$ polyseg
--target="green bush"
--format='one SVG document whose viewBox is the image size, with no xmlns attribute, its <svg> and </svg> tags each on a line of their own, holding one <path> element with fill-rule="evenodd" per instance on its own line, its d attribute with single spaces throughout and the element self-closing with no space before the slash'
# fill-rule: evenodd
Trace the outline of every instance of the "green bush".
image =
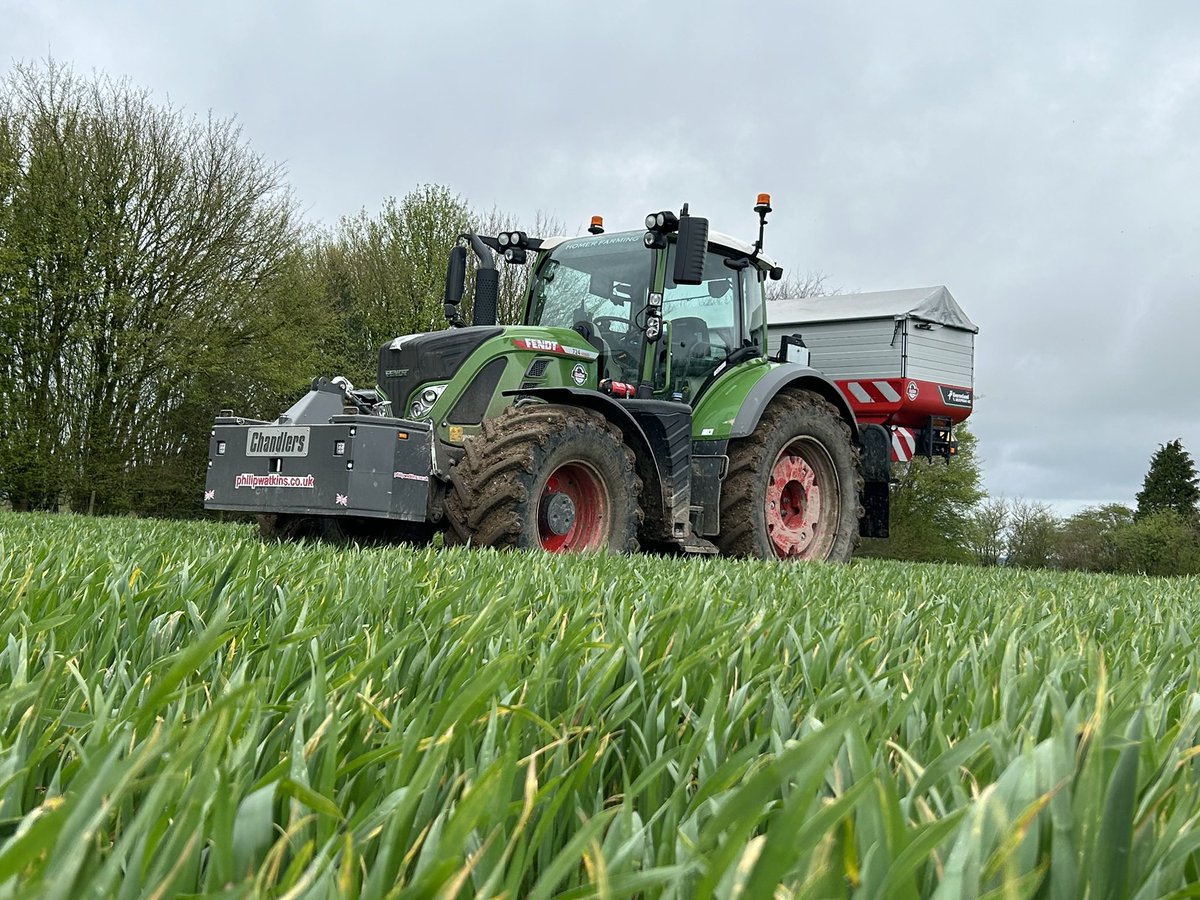
<svg viewBox="0 0 1200 900">
<path fill-rule="evenodd" d="M 1200 537 L 1194 520 L 1169 509 L 1147 514 L 1115 531 L 1116 552 L 1121 571 L 1151 575 L 1166 576 L 1200 574 Z"/>
</svg>

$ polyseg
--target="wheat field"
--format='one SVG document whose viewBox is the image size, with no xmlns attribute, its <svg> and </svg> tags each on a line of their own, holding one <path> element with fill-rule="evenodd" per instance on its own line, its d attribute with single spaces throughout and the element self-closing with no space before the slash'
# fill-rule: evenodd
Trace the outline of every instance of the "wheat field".
<svg viewBox="0 0 1200 900">
<path fill-rule="evenodd" d="M 866 562 L 840 567 L 647 557 L 550 557 L 483 551 L 260 544 L 249 526 L 0 513 L 0 897 L 866 897 L 1187 897 L 1200 895 L 1200 762 L 1196 761 L 1200 708 L 1200 582 Z"/>
</svg>

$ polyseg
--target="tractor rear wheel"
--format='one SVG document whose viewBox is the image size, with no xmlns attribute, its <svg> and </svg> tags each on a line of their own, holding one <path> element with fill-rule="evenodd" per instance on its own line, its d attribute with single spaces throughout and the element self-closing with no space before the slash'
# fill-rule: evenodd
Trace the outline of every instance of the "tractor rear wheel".
<svg viewBox="0 0 1200 900">
<path fill-rule="evenodd" d="M 618 430 L 600 415 L 586 409 L 541 403 L 529 403 L 511 407 L 483 424 L 481 433 L 466 440 L 464 457 L 451 472 L 452 489 L 446 501 L 447 543 L 560 552 L 612 551 L 629 553 L 637 549 L 636 534 L 643 515 L 638 501 L 641 484 L 634 472 L 634 457 Z"/>
<path fill-rule="evenodd" d="M 753 435 L 729 443 L 729 473 L 721 490 L 721 533 L 713 540 L 726 555 L 795 561 L 812 560 L 847 562 L 859 541 L 860 497 L 863 483 L 857 451 L 849 428 L 833 404 L 810 393 L 788 393 L 779 395 L 767 409 Z"/>
</svg>

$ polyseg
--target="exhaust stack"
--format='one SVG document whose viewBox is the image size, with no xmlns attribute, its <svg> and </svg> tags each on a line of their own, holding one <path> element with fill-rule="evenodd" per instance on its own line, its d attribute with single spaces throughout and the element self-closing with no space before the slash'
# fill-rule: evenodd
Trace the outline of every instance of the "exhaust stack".
<svg viewBox="0 0 1200 900">
<path fill-rule="evenodd" d="M 468 233 L 467 237 L 478 260 L 478 267 L 476 271 L 472 324 L 478 326 L 486 326 L 495 325 L 497 317 L 499 277 L 491 253 L 481 239 L 475 233 Z"/>
</svg>

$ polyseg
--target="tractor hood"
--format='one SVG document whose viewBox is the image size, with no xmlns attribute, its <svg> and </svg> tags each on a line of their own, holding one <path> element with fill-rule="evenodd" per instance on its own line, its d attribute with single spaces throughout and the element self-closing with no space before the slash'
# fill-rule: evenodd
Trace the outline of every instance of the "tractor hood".
<svg viewBox="0 0 1200 900">
<path fill-rule="evenodd" d="M 386 344 L 380 349 L 378 379 L 378 385 L 391 402 L 394 414 L 403 415 L 410 396 L 419 384 L 434 381 L 449 381 L 469 356 L 485 342 L 503 333 L 503 328 L 495 326 L 475 326 L 401 336 Z"/>
</svg>

